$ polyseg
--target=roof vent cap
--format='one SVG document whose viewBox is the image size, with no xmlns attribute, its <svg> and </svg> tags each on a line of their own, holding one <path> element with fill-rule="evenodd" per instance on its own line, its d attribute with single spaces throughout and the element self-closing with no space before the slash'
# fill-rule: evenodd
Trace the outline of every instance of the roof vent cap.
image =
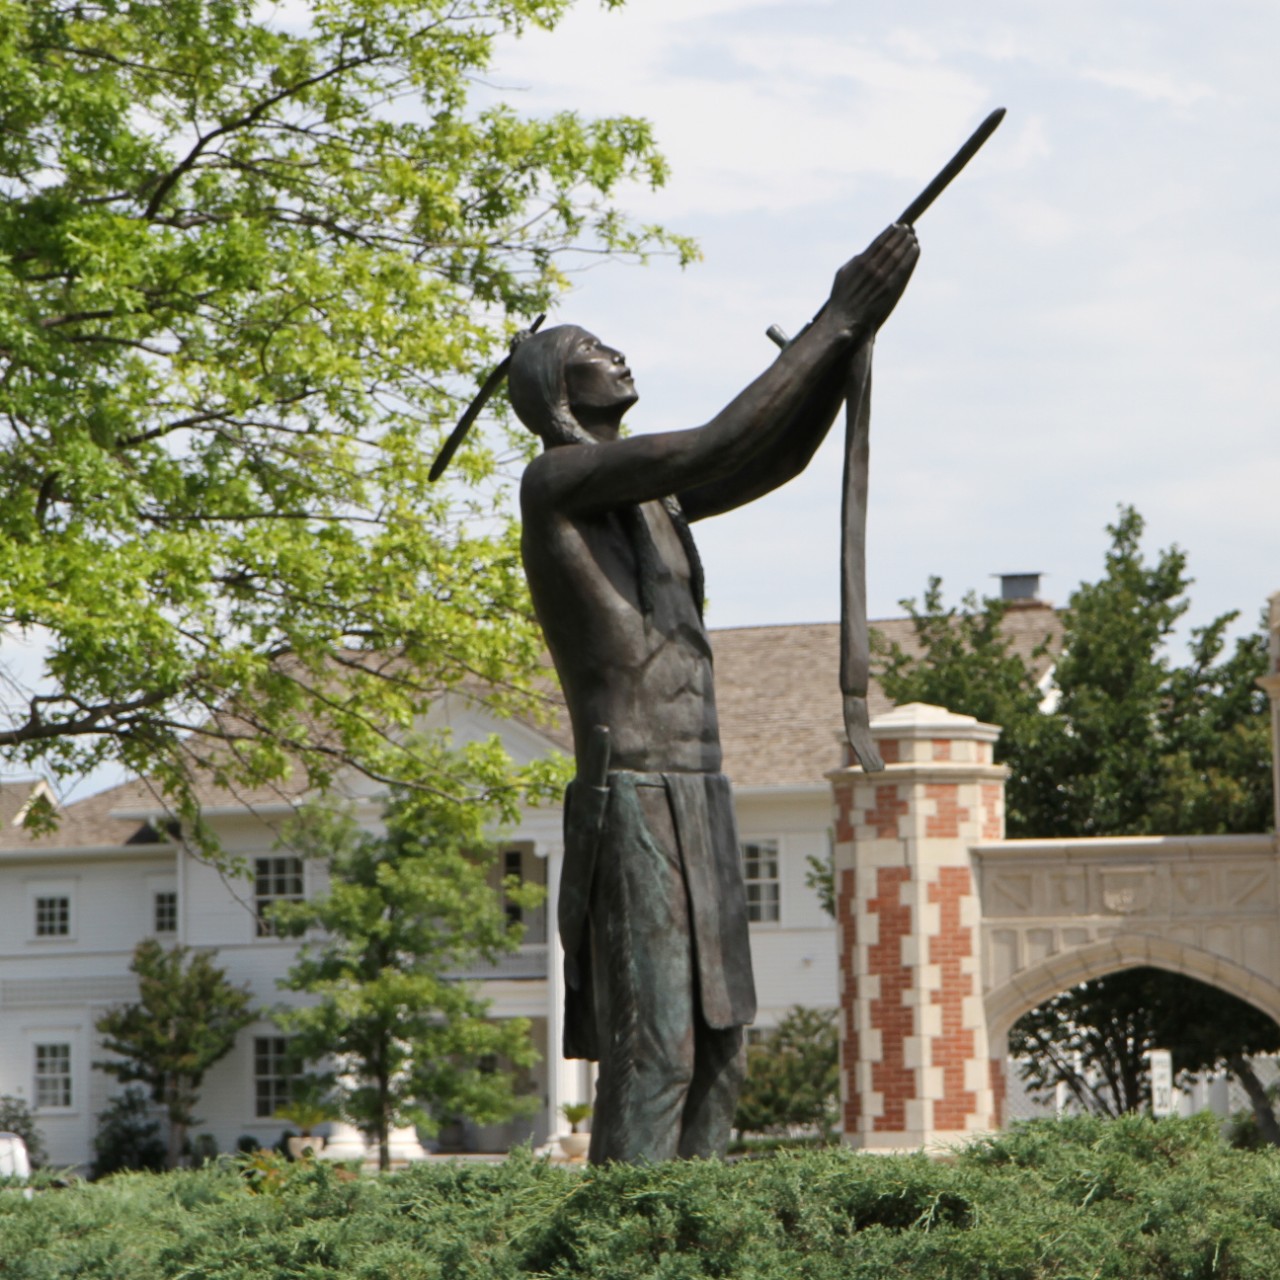
<svg viewBox="0 0 1280 1280">
<path fill-rule="evenodd" d="M 1040 580 L 1043 575 L 1039 572 L 999 573 L 1001 585 L 1001 600 L 1011 603 L 1039 601 Z"/>
</svg>

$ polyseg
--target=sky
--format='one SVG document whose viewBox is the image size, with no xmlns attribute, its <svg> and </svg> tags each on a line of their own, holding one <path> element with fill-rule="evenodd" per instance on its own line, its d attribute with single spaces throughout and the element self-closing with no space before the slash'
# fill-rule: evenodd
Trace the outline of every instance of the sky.
<svg viewBox="0 0 1280 1280">
<path fill-rule="evenodd" d="M 841 0 L 635 0 L 614 12 L 581 2 L 556 30 L 502 43 L 485 89 L 529 113 L 633 114 L 650 119 L 673 172 L 664 190 L 623 193 L 627 211 L 698 239 L 704 260 L 682 271 L 672 261 L 598 266 L 581 274 L 552 319 L 581 324 L 626 353 L 642 397 L 627 419 L 637 433 L 704 423 L 773 359 L 769 323 L 794 333 L 824 301 L 835 269 L 901 212 L 990 109 L 1007 107 L 1004 125 L 918 225 L 923 255 L 908 291 L 876 342 L 868 537 L 870 616 L 901 616 L 900 602 L 940 574 L 948 597 L 997 592 L 1000 572 L 1043 572 L 1043 597 L 1063 605 L 1076 583 L 1102 575 L 1107 525 L 1125 503 L 1145 516 L 1150 553 L 1176 543 L 1189 553 L 1193 624 L 1237 608 L 1250 627 L 1280 580 L 1280 361 L 1273 356 L 1280 302 L 1280 251 L 1277 247 L 1280 7 L 1248 0 L 1049 3 Z M 713 627 L 830 620 L 837 618 L 841 425 L 805 474 L 760 503 L 698 525 Z"/>
</svg>

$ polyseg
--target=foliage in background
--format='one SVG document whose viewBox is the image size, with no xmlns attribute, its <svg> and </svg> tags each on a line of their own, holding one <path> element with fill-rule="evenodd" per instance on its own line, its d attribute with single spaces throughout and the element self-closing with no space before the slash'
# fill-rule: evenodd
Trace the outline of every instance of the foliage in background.
<svg viewBox="0 0 1280 1280">
<path fill-rule="evenodd" d="M 889 645 L 880 683 L 894 701 L 923 700 L 1003 726 L 996 757 L 1008 766 L 1007 827 L 1010 838 L 1262 832 L 1273 826 L 1269 702 L 1255 680 L 1266 672 L 1266 629 L 1237 638 L 1228 651 L 1226 635 L 1235 613 L 1192 630 L 1187 658 L 1179 665 L 1169 652 L 1174 628 L 1189 606 L 1185 554 L 1174 546 L 1146 560 L 1140 546 L 1144 522 L 1133 508 L 1122 508 L 1113 526 L 1102 578 L 1076 587 L 1063 616 L 1065 638 L 1053 672 L 1054 703 L 1046 707 L 1029 670 L 1000 634 L 1001 602 L 967 599 L 962 612 L 942 608 L 940 582 L 932 580 L 922 608 L 907 600 L 922 649 L 919 657 Z M 1029 1078 L 1040 1088 L 1062 1082 L 1082 1101 L 1111 1113 L 1144 1106 L 1148 1084 L 1141 1057 L 1147 1048 L 1186 1046 L 1192 1033 L 1201 1039 L 1190 1070 L 1225 1067 L 1240 1079 L 1254 1102 L 1262 1130 L 1280 1141 L 1280 1131 L 1245 1055 L 1277 1045 L 1280 1027 L 1222 992 L 1206 998 L 1191 980 L 1155 969 L 1100 978 L 1057 997 L 1021 1018 L 1010 1036 L 1014 1053 L 1034 1055 Z M 1197 1011 L 1195 1031 L 1178 1032 L 1177 1011 L 1192 1004 Z"/>
<path fill-rule="evenodd" d="M 525 596 L 513 523 L 491 484 L 494 455 L 475 445 L 456 462 L 451 485 L 428 486 L 426 468 L 478 372 L 495 362 L 506 332 L 550 303 L 572 267 L 599 255 L 693 254 L 688 241 L 628 222 L 613 203 L 628 184 L 660 185 L 667 173 L 645 122 L 633 118 L 523 117 L 509 106 L 468 104 L 502 33 L 556 25 L 568 0 L 307 0 L 276 6 L 247 1 L 0 0 L 0 615 L 0 625 L 48 644 L 47 677 L 0 711 L 0 757 L 67 778 L 111 759 L 152 780 L 194 825 L 193 771 L 226 785 L 282 782 L 295 765 L 318 788 L 348 761 L 380 778 L 431 782 L 430 768 L 395 739 L 432 696 L 471 678 L 525 702 L 540 643 Z"/>
<path fill-rule="evenodd" d="M 431 1131 L 457 1116 L 488 1124 L 530 1109 L 531 1099 L 517 1097 L 511 1073 L 491 1068 L 495 1059 L 522 1068 L 536 1060 L 526 1018 L 491 1020 L 475 985 L 452 976 L 478 961 L 490 961 L 518 947 L 523 928 L 510 922 L 488 876 L 496 855 L 485 835 L 486 812 L 479 806 L 456 807 L 428 793 L 399 791 L 385 809 L 381 834 L 363 829 L 349 810 L 320 806 L 304 812 L 290 841 L 303 855 L 326 860 L 332 881 L 327 893 L 304 903 L 276 904 L 273 916 L 282 934 L 300 936 L 312 927 L 324 931 L 320 940 L 306 942 L 282 986 L 313 997 L 306 1005 L 276 1015 L 297 1060 L 320 1064 L 308 1083 L 333 1098 L 343 1115 L 378 1144 L 381 1168 L 389 1168 L 389 1131 L 412 1123 Z M 504 886 L 506 901 L 529 908 L 542 899 L 541 885 L 517 885 L 510 876 Z"/>
<path fill-rule="evenodd" d="M 1002 726 L 996 757 L 1012 770 L 1007 787 L 1007 828 L 1010 838 L 1262 832 L 1271 828 L 1270 718 L 1267 697 L 1254 681 L 1266 672 L 1266 628 L 1236 639 L 1228 652 L 1226 633 L 1238 615 L 1232 612 L 1192 631 L 1186 661 L 1176 664 L 1169 650 L 1174 628 L 1189 606 L 1185 553 L 1173 546 L 1146 562 L 1140 547 L 1144 521 L 1133 508 L 1122 508 L 1112 526 L 1103 577 L 1076 587 L 1063 614 L 1064 641 L 1053 670 L 1053 706 L 1045 706 L 1031 673 L 999 631 L 1005 607 L 1000 601 L 967 599 L 961 611 L 943 609 L 940 580 L 932 579 L 922 607 L 905 600 L 922 651 L 913 657 L 896 644 L 882 646 L 881 687 L 895 702 L 926 701 Z"/>
<path fill-rule="evenodd" d="M 145 939 L 136 946 L 130 968 L 139 978 L 139 1001 L 110 1010 L 95 1023 L 105 1051 L 116 1056 L 93 1065 L 123 1082 L 139 1081 L 147 1087 L 153 1100 L 165 1107 L 169 1121 L 167 1164 L 176 1168 L 185 1148 L 188 1127 L 197 1122 L 193 1112 L 206 1071 L 232 1050 L 238 1032 L 256 1018 L 248 990 L 231 984 L 210 953 L 179 946 L 166 950 L 156 939 Z"/>
<path fill-rule="evenodd" d="M 798 1130 L 815 1130 L 825 1137 L 831 1135 L 838 1118 L 839 1081 L 838 1066 L 837 1011 L 793 1006 L 774 1028 L 747 1049 L 748 1073 L 735 1112 L 734 1127 L 742 1133 L 776 1135 Z"/>
<path fill-rule="evenodd" d="M 837 911 L 834 870 L 834 844 L 829 840 L 827 853 L 823 856 L 807 855 L 804 877 L 805 886 L 815 894 L 821 907 L 828 916 L 835 920 Z"/>
<path fill-rule="evenodd" d="M 1228 1119 L 1227 1136 L 1232 1146 L 1238 1149 L 1251 1150 L 1263 1149 L 1268 1145 L 1280 1145 L 1272 1134 L 1264 1132 L 1265 1119 L 1260 1124 L 1260 1112 L 1263 1117 L 1269 1115 L 1275 1124 L 1275 1107 L 1280 1098 L 1280 1084 L 1274 1083 L 1264 1089 L 1265 1106 L 1260 1108 L 1251 1096 L 1249 1107 L 1233 1111 Z"/>
<path fill-rule="evenodd" d="M 11 1132 L 22 1138 L 26 1146 L 30 1165 L 34 1171 L 48 1162 L 42 1135 L 30 1106 L 23 1099 L 10 1095 L 0 1095 L 0 1132 Z"/>
<path fill-rule="evenodd" d="M 106 1109 L 97 1116 L 98 1130 L 93 1142 L 95 1154 L 90 1176 L 96 1179 L 121 1171 L 161 1171 L 168 1164 L 168 1148 L 160 1133 L 160 1126 L 153 1114 L 151 1100 L 146 1090 L 137 1086 L 128 1088 L 111 1100 Z"/>
<path fill-rule="evenodd" d="M 1008 606 L 998 598 L 979 599 L 969 592 L 957 608 L 944 606 L 941 578 L 930 578 L 921 604 L 910 598 L 900 602 L 911 618 L 919 652 L 912 653 L 872 631 L 872 643 L 878 664 L 877 677 L 885 694 L 897 704 L 924 702 L 1001 727 L 1001 734 L 995 745 L 995 760 L 1011 769 L 1006 788 L 1006 823 L 1009 836 L 1029 835 L 1035 818 L 1028 814 L 1030 789 L 1039 782 L 1037 754 L 1052 726 L 1040 709 L 1044 696 L 1031 665 L 1014 649 L 1002 626 Z M 1046 646 L 1040 645 L 1033 656 L 1042 656 Z"/>
<path fill-rule="evenodd" d="M 907 1276 L 925 1280 L 1270 1280 L 1280 1273 L 1280 1153 L 1230 1151 L 1210 1117 L 1159 1122 L 1133 1117 L 1117 1121 L 1037 1122 L 962 1149 L 946 1163 L 919 1157 L 868 1157 L 841 1148 L 740 1162 L 690 1161 L 568 1170 L 518 1155 L 499 1165 L 424 1164 L 394 1175 L 349 1179 L 323 1161 L 292 1165 L 261 1160 L 252 1182 L 234 1166 L 152 1177 L 124 1177 L 28 1202 L 0 1194 L 0 1254 L 6 1280 L 150 1280 L 159 1275 L 215 1276 L 227 1280 L 273 1276 L 477 1280 L 558 1280 L 732 1277 L 736 1280 L 872 1280 Z"/>
<path fill-rule="evenodd" d="M 1152 968 L 1123 970 L 1088 982 L 1056 996 L 1022 1017 L 1010 1032 L 1009 1053 L 1025 1060 L 1020 1075 L 1036 1092 L 1048 1092 L 1062 1082 L 1080 1107 L 1112 1117 L 1150 1105 L 1150 1080 L 1145 1055 L 1155 1048 L 1171 1050 L 1176 1085 L 1211 1071 L 1228 1069 L 1243 1082 L 1250 1097 L 1262 1099 L 1264 1114 L 1257 1117 L 1268 1142 L 1280 1137 L 1261 1082 L 1247 1060 L 1247 1055 L 1280 1052 L 1280 1026 L 1251 1005 L 1219 989 L 1186 976 Z"/>
</svg>

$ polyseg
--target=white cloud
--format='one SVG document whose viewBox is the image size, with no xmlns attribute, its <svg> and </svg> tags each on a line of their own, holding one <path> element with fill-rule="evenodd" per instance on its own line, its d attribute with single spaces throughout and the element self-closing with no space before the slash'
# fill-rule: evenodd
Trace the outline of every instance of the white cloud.
<svg viewBox="0 0 1280 1280">
<path fill-rule="evenodd" d="M 1061 244 L 1072 238 L 1079 230 L 1079 223 L 1070 213 L 1044 200 L 1028 197 L 1001 203 L 1000 216 L 1014 234 L 1028 243 L 1041 247 L 1049 247 Z"/>
<path fill-rule="evenodd" d="M 496 72 L 502 84 L 527 83 L 521 104 L 535 111 L 571 103 L 594 114 L 624 111 L 651 119 L 676 176 L 670 190 L 653 199 L 642 197 L 643 207 L 668 217 L 758 209 L 776 211 L 848 196 L 861 176 L 888 175 L 908 183 L 925 180 L 991 104 L 989 91 L 969 73 L 928 60 L 895 55 L 867 40 L 739 31 L 706 22 L 702 5 L 688 12 L 661 5 L 639 7 L 606 26 L 606 16 L 576 12 L 560 30 L 504 46 Z"/>
<path fill-rule="evenodd" d="M 1083 78 L 1129 93 L 1145 101 L 1162 103 L 1181 108 L 1189 107 L 1216 96 L 1214 89 L 1203 83 L 1182 81 L 1175 73 L 1127 68 L 1090 68 L 1082 72 Z"/>
</svg>

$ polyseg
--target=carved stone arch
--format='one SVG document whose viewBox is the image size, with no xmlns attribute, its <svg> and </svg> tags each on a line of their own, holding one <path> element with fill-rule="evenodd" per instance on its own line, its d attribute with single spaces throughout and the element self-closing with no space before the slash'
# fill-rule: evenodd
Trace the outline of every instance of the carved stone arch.
<svg viewBox="0 0 1280 1280">
<path fill-rule="evenodd" d="M 984 1001 L 989 1042 L 993 1049 L 1006 1043 L 1009 1031 L 1018 1018 L 1053 996 L 1089 980 L 1129 968 L 1156 967 L 1193 978 L 1240 998 L 1280 1023 L 1280 987 L 1255 972 L 1205 950 L 1156 935 L 1128 931 L 1094 943 L 1054 955 L 1019 974 L 1013 980 L 988 992 Z"/>
</svg>

